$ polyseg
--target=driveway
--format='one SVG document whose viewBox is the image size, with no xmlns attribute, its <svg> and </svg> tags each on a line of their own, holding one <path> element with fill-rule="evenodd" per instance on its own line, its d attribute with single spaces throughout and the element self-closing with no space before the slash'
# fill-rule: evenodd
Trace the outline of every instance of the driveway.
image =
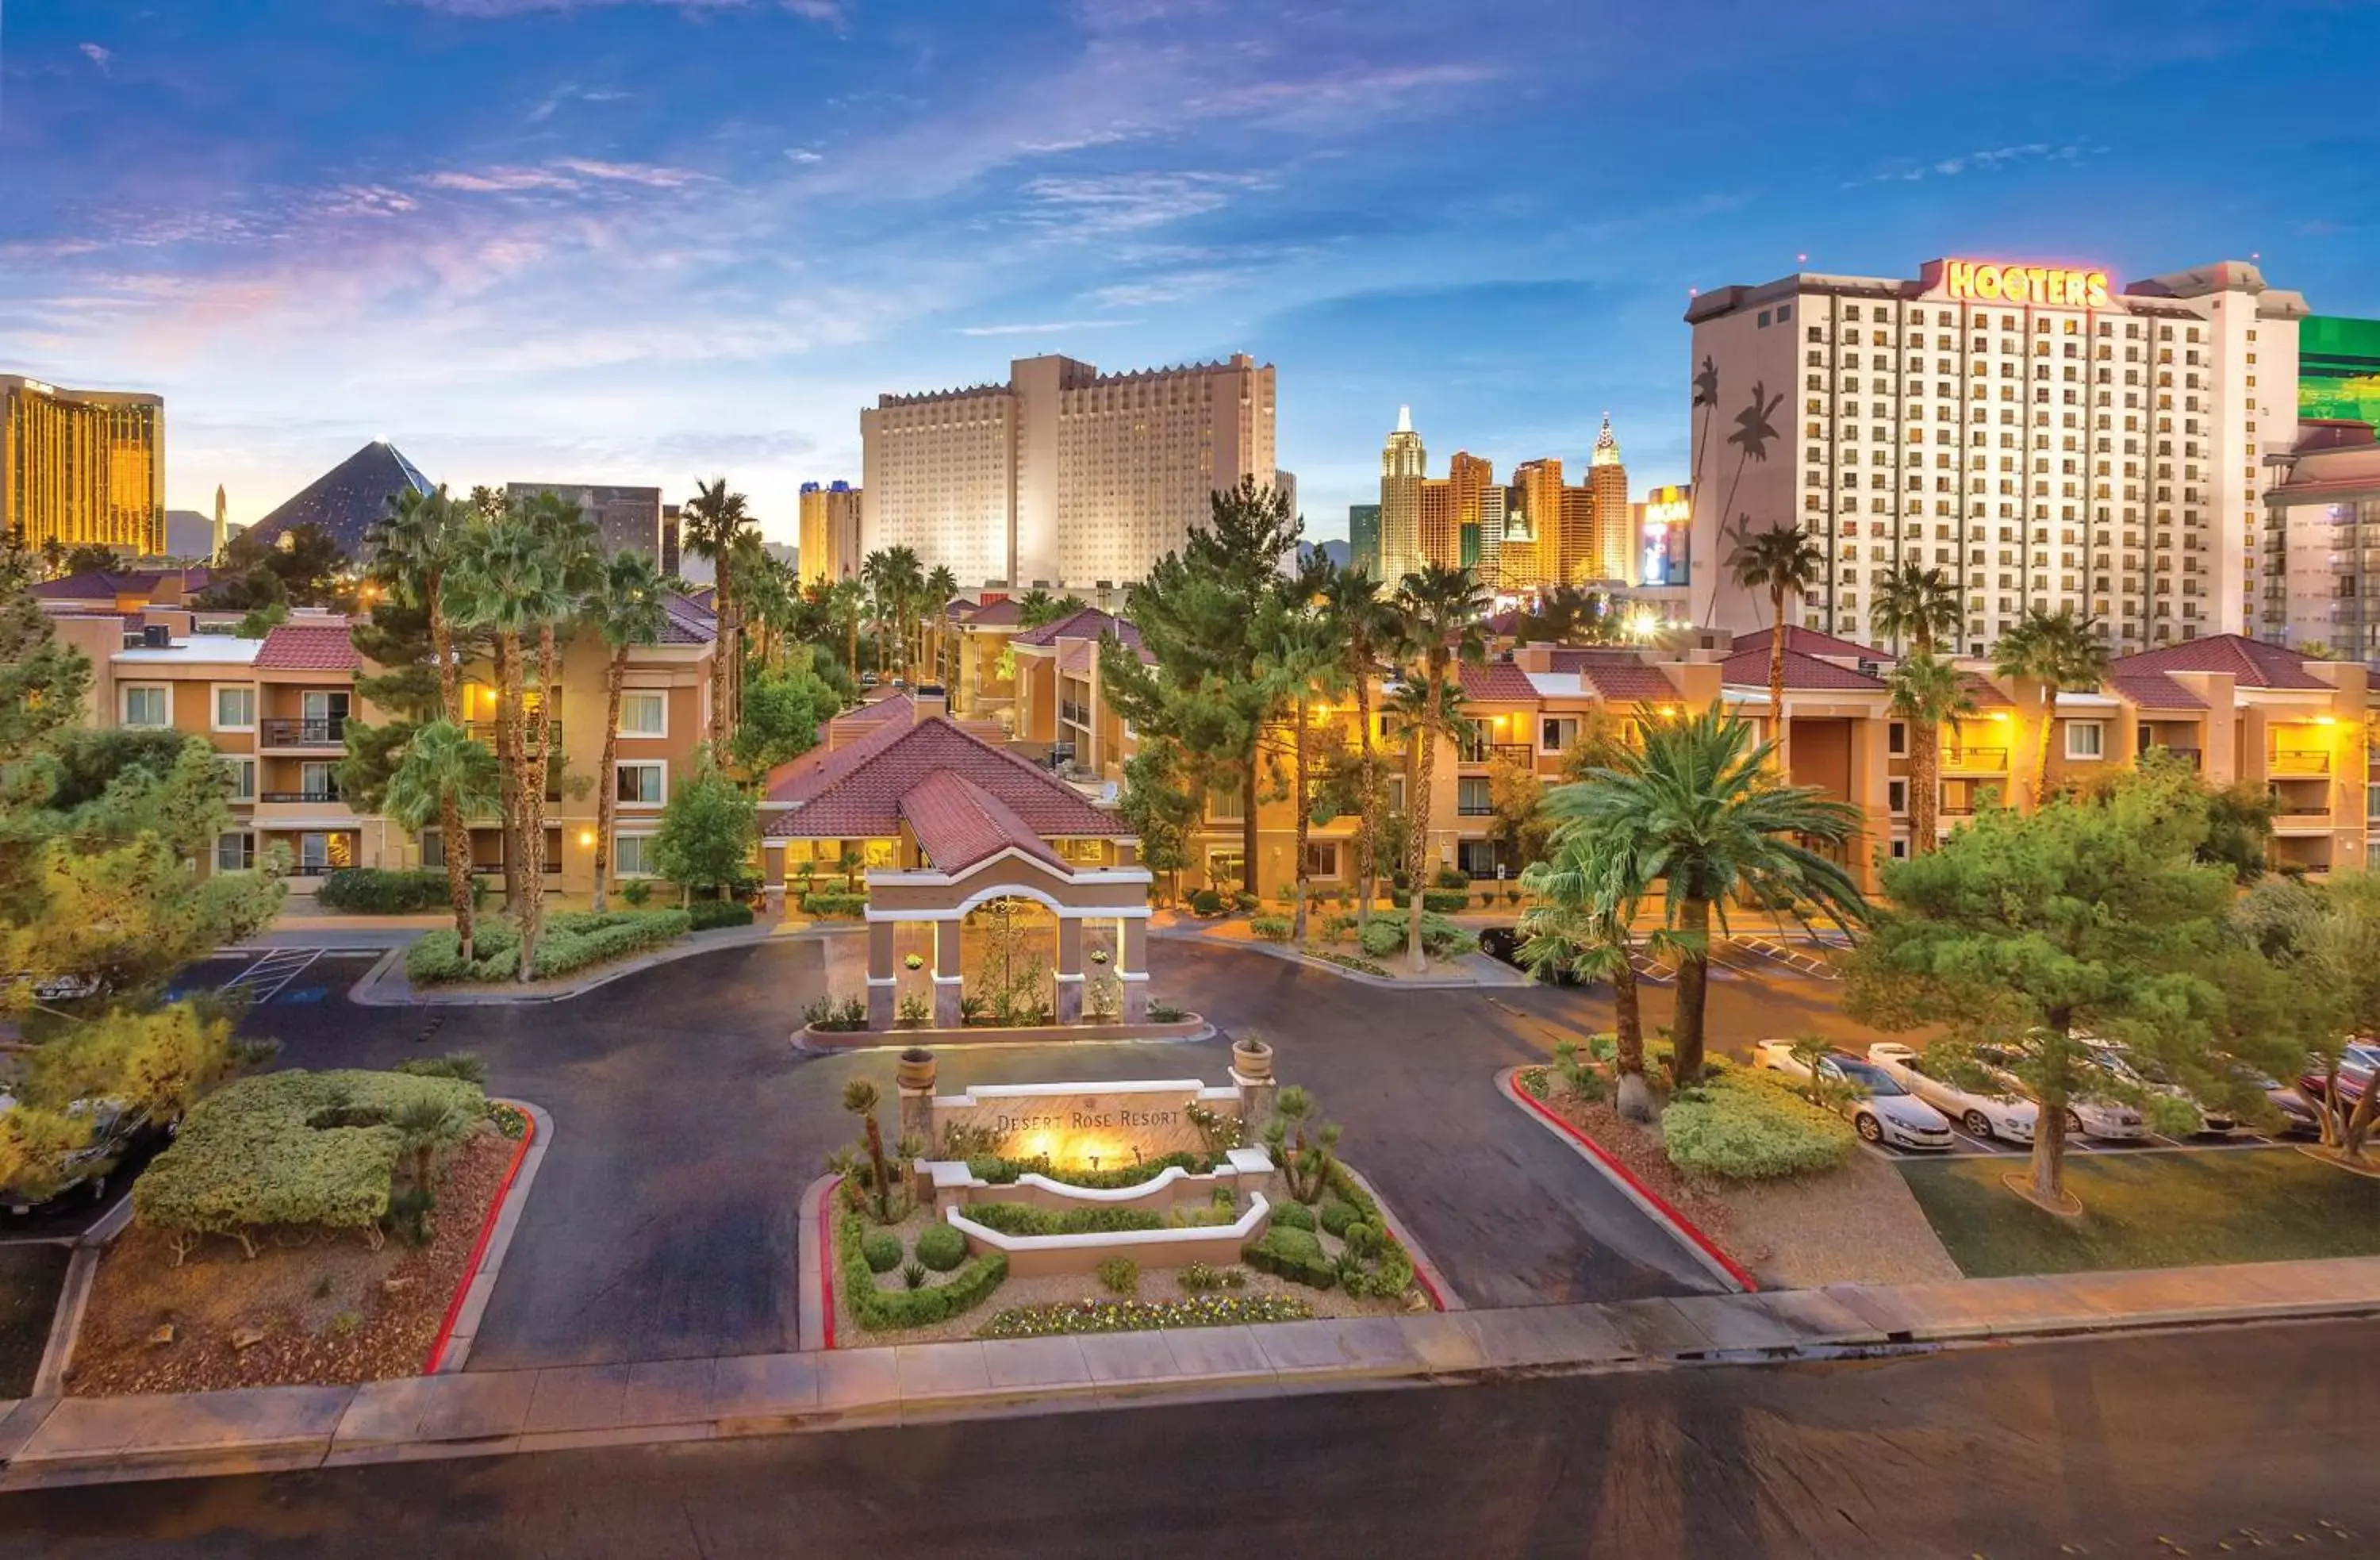
<svg viewBox="0 0 2380 1560">
<path fill-rule="evenodd" d="M 847 1079 L 868 1076 L 892 1099 L 891 1051 L 815 1056 L 789 1045 L 803 1007 L 826 990 L 831 943 L 801 938 L 732 948 L 647 969 L 568 1002 L 523 1007 L 358 1008 L 337 994 L 262 1003 L 246 1027 L 283 1041 L 283 1066 L 379 1066 L 461 1048 L 486 1058 L 492 1090 L 535 1101 L 552 1113 L 557 1131 L 472 1352 L 473 1368 L 492 1369 L 786 1350 L 796 1347 L 795 1282 L 799 1192 L 856 1128 L 839 1103 Z M 1231 1034 L 1258 1030 L 1278 1046 L 1280 1076 L 1311 1088 L 1324 1115 L 1345 1127 L 1344 1155 L 1379 1188 L 1465 1301 L 1476 1307 L 1611 1299 L 1706 1291 L 1710 1281 L 1673 1241 L 1560 1140 L 1523 1117 L 1492 1086 L 1496 1068 L 1543 1057 L 1564 1024 L 1593 1019 L 1570 993 L 1383 992 L 1256 953 L 1161 938 L 1151 952 L 1156 995 L 1206 1014 L 1226 1032 L 1201 1043 L 1043 1046 L 945 1051 L 940 1078 L 946 1091 L 977 1082 L 1189 1077 L 1223 1081 Z"/>
</svg>

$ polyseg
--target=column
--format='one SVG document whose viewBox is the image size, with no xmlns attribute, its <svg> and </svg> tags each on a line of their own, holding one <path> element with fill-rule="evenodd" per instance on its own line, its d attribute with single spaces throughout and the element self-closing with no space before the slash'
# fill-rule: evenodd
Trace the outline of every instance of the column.
<svg viewBox="0 0 2380 1560">
<path fill-rule="evenodd" d="M 1118 921 L 1116 969 L 1122 990 L 1122 1018 L 1126 1024 L 1146 1022 L 1148 1005 L 1148 975 L 1146 966 L 1147 920 L 1142 917 L 1119 917 Z"/>
<path fill-rule="evenodd" d="M 1061 911 L 1058 921 L 1057 963 L 1055 981 L 1055 1015 L 1057 1022 L 1067 1025 L 1081 1020 L 1085 991 L 1083 934 L 1079 914 Z"/>
<path fill-rule="evenodd" d="M 896 922 L 889 919 L 879 920 L 871 913 L 868 921 L 868 958 L 867 987 L 869 1029 L 881 1030 L 892 1029 L 895 1018 L 896 972 L 895 951 Z"/>
<path fill-rule="evenodd" d="M 934 923 L 935 942 L 932 968 L 933 999 L 933 1020 L 937 1028 L 953 1029 L 962 1026 L 961 999 L 963 985 L 961 960 L 963 919 L 955 915 Z"/>
</svg>

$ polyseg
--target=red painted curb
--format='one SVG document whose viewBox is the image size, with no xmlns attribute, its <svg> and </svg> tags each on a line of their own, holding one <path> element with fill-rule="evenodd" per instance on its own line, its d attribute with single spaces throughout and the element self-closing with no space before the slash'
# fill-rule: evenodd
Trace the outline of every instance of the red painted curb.
<svg viewBox="0 0 2380 1560">
<path fill-rule="evenodd" d="M 822 1348 L 830 1351 L 835 1347 L 835 1296 L 833 1268 L 835 1256 L 832 1232 L 832 1220 L 834 1195 L 843 1178 L 839 1176 L 828 1185 L 821 1196 L 819 1214 L 820 1262 L 822 1306 Z"/>
<path fill-rule="evenodd" d="M 1443 1297 L 1431 1280 L 1427 1272 L 1419 1264 L 1415 1262 L 1414 1269 L 1415 1279 L 1429 1297 L 1436 1310 L 1442 1313 L 1448 1310 Z M 1410 1261 L 1413 1253 L 1408 1248 L 1406 1253 Z"/>
<path fill-rule="evenodd" d="M 486 1214 L 458 1286 L 451 1299 L 423 1370 L 424 1376 L 436 1374 L 449 1343 L 464 1300 L 478 1273 L 493 1231 L 536 1131 L 535 1117 L 523 1109 L 524 1129 L 519 1142 Z"/>
<path fill-rule="evenodd" d="M 1521 1087 L 1516 1073 L 1510 1080 L 1510 1093 L 1586 1150 L 1602 1165 L 1612 1172 L 1656 1208 L 1690 1242 L 1723 1268 L 1748 1293 L 1760 1291 L 1755 1279 L 1692 1222 L 1585 1133 Z"/>
</svg>

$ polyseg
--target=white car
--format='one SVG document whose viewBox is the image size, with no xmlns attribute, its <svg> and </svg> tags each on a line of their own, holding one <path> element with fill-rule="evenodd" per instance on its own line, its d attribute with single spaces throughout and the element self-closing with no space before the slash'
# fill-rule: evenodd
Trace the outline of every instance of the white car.
<svg viewBox="0 0 2380 1560">
<path fill-rule="evenodd" d="M 1864 1141 L 1920 1151 L 1947 1151 L 1953 1143 L 1949 1122 L 1937 1110 L 1910 1093 L 1882 1068 L 1843 1051 L 1830 1051 L 1818 1057 L 1819 1078 L 1841 1087 L 1845 1093 L 1842 1108 Z M 1793 1053 L 1794 1041 L 1772 1040 L 1755 1043 L 1756 1066 L 1804 1082 L 1810 1078 L 1810 1067 Z"/>
<path fill-rule="evenodd" d="M 2031 1102 L 2012 1094 L 1969 1090 L 1945 1077 L 1927 1072 L 1921 1054 L 1903 1043 L 1886 1042 L 1870 1045 L 1867 1058 L 1916 1096 L 1943 1113 L 1973 1137 L 2029 1146 L 2034 1135 L 2038 1108 Z"/>
<path fill-rule="evenodd" d="M 2111 1140 L 2138 1140 L 2148 1132 L 2139 1109 L 2112 1100 L 2079 1097 L 2070 1100 L 2065 1112 L 2065 1125 L 2068 1134 Z M 2025 1087 L 2013 1070 L 2013 1057 L 2002 1048 L 1978 1045 L 1973 1053 L 1975 1060 L 1990 1076 L 2012 1092 L 2025 1092 Z"/>
</svg>

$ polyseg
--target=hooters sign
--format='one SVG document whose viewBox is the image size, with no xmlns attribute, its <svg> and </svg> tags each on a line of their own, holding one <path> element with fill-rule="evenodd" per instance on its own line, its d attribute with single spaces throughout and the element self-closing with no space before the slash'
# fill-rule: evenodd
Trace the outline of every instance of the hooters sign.
<svg viewBox="0 0 2380 1560">
<path fill-rule="evenodd" d="M 2111 288 L 2108 274 L 2099 270 L 2035 266 L 1952 259 L 1935 262 L 1938 284 L 1949 298 L 1961 300 L 2095 309 L 2108 306 Z"/>
</svg>

